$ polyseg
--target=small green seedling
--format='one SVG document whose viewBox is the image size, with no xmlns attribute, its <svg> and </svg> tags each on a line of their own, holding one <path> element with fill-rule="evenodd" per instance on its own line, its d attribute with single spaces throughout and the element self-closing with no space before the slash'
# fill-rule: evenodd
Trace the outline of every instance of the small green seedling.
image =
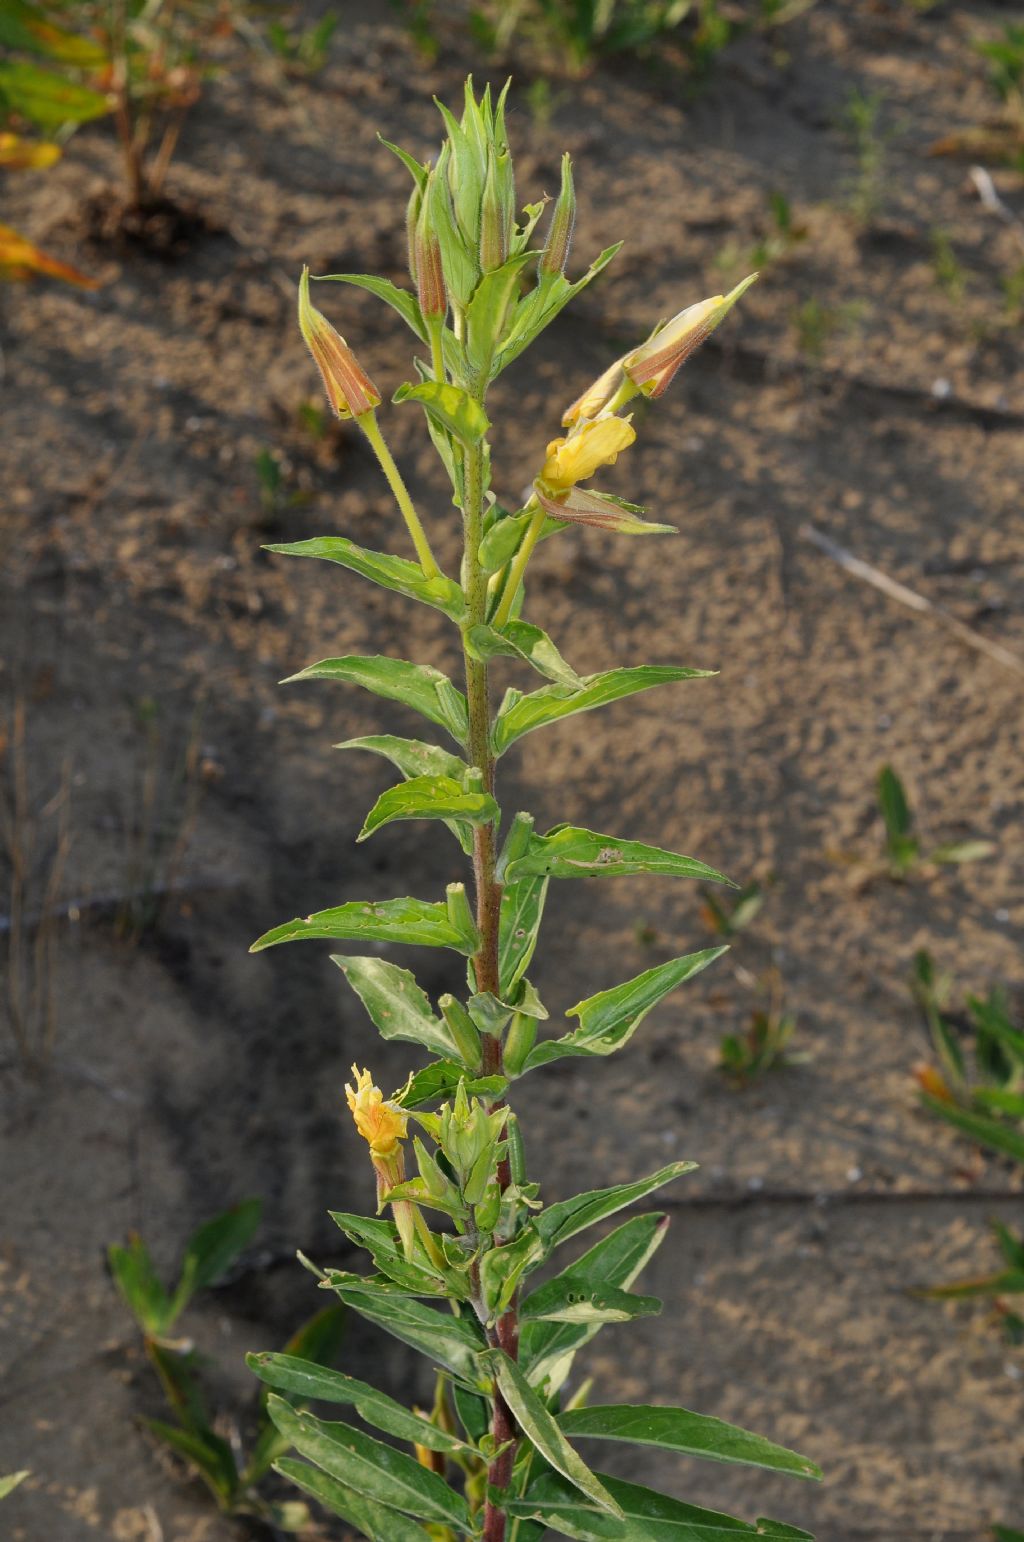
<svg viewBox="0 0 1024 1542">
<path fill-rule="evenodd" d="M 338 25 L 338 14 L 330 9 L 316 23 L 303 27 L 289 26 L 278 20 L 271 21 L 266 28 L 266 37 L 269 46 L 288 74 L 309 78 L 320 72 L 327 62 L 330 44 Z"/>
<path fill-rule="evenodd" d="M 865 93 L 855 89 L 848 96 L 842 118 L 842 126 L 854 146 L 856 169 L 848 185 L 848 201 L 850 210 L 859 223 L 867 225 L 878 215 L 882 207 L 886 176 L 887 136 L 881 125 L 883 98 L 880 93 Z"/>
<path fill-rule="evenodd" d="M 220 1281 L 252 1238 L 260 1221 L 261 1202 L 249 1199 L 200 1227 L 187 1245 L 177 1285 L 169 1291 L 159 1279 L 144 1240 L 133 1234 L 126 1246 L 112 1245 L 108 1250 L 109 1265 L 118 1289 L 142 1332 L 145 1352 L 159 1379 L 175 1422 L 145 1419 L 148 1432 L 182 1458 L 206 1483 L 223 1513 L 255 1518 L 281 1531 L 298 1532 L 311 1522 L 304 1502 L 271 1502 L 257 1488 L 289 1446 L 277 1431 L 266 1409 L 266 1395 L 261 1395 L 259 1427 L 250 1458 L 242 1459 L 238 1442 L 219 1434 L 208 1412 L 200 1378 L 201 1361 L 190 1339 L 174 1336 L 179 1319 L 197 1292 Z M 323 1309 L 299 1330 L 284 1351 L 320 1365 L 334 1357 L 340 1341 L 345 1309 L 336 1305 Z"/>
<path fill-rule="evenodd" d="M 878 803 L 885 830 L 885 847 L 889 873 L 894 880 L 901 881 L 929 865 L 956 865 L 987 858 L 997 850 L 993 842 L 978 839 L 942 843 L 926 852 L 914 830 L 914 820 L 903 783 L 890 764 L 881 768 L 877 783 Z"/>
<path fill-rule="evenodd" d="M 748 1027 L 742 1033 L 725 1035 L 721 1041 L 719 1068 L 738 1085 L 748 1085 L 773 1069 L 805 1063 L 811 1057 L 805 1052 L 792 1050 L 790 1046 L 797 1028 L 797 1017 L 783 1008 L 781 979 L 778 970 L 773 967 L 759 983 L 760 989 L 768 994 L 768 1003 L 752 1012 Z"/>
<path fill-rule="evenodd" d="M 732 900 L 719 898 L 706 888 L 701 889 L 701 918 L 713 933 L 724 938 L 732 938 L 747 928 L 759 913 L 766 898 L 764 886 L 755 881 L 743 888 Z"/>
<path fill-rule="evenodd" d="M 967 288 L 967 274 L 956 254 L 948 234 L 940 228 L 935 228 L 931 233 L 932 267 L 936 282 L 955 308 L 959 309 L 965 299 Z"/>
</svg>

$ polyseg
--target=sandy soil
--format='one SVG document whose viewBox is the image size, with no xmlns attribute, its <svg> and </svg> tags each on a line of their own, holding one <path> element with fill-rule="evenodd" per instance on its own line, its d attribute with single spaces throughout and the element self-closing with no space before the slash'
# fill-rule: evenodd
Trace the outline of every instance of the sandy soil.
<svg viewBox="0 0 1024 1542">
<path fill-rule="evenodd" d="M 966 988 L 1024 988 L 1020 677 L 843 574 L 798 535 L 807 521 L 1024 657 L 1024 539 L 1020 511 L 1024 377 L 998 285 L 1022 260 L 1013 232 L 982 210 L 959 162 L 928 157 L 932 140 L 993 111 L 971 35 L 1007 17 L 1002 7 L 821 4 L 786 30 L 783 62 L 757 37 L 736 45 L 692 101 L 657 64 L 606 66 L 580 82 L 555 81 L 548 128 L 521 103 L 513 123 L 521 192 L 554 191 L 561 148 L 577 157 L 580 259 L 625 236 L 615 269 L 498 385 L 492 416 L 517 415 L 496 446 L 497 483 L 517 492 L 571 397 L 655 317 L 719 288 L 768 228 L 768 195 L 783 191 L 807 236 L 767 268 L 734 326 L 692 362 L 610 483 L 682 528 L 671 545 L 563 537 L 539 555 L 530 608 L 583 672 L 641 659 L 720 668 L 719 678 L 637 698 L 527 742 L 504 763 L 504 805 L 648 839 L 771 884 L 769 902 L 732 955 L 655 1014 L 629 1056 L 536 1077 L 522 1087 L 548 1197 L 641 1174 L 678 1153 L 703 1164 L 670 1198 L 674 1225 L 648 1284 L 666 1299 L 665 1323 L 604 1335 L 592 1360 L 603 1397 L 671 1399 L 760 1429 L 817 1457 L 829 1480 L 812 1490 L 729 1469 L 643 1460 L 643 1474 L 697 1502 L 788 1517 L 829 1542 L 980 1542 L 993 1520 L 1022 1524 L 1021 1357 L 972 1308 L 944 1309 L 907 1295 L 906 1287 L 986 1267 L 988 1217 L 1021 1218 L 1016 1177 L 921 1117 L 910 1071 L 926 1047 L 904 982 L 914 950 L 926 945 Z M 415 730 L 401 710 L 328 686 L 277 689 L 280 677 L 333 652 L 385 651 L 457 667 L 444 621 L 337 572 L 266 557 L 259 543 L 338 531 L 377 548 L 402 541 L 373 463 L 347 429 L 316 438 L 298 418 L 315 385 L 292 319 L 297 269 L 402 272 L 404 173 L 374 141 L 378 130 L 425 155 L 438 136 L 430 92 L 452 97 L 477 56 L 446 22 L 436 63 L 416 55 L 393 20 L 350 5 L 324 74 L 283 94 L 248 56 L 211 88 L 188 124 L 171 185 L 208 223 L 172 261 L 96 241 L 90 204 L 117 176 L 108 130 L 89 130 L 47 178 L 10 180 L 8 219 L 108 281 L 94 296 L 51 287 L 3 295 L 2 690 L 26 699 L 33 796 L 41 807 L 71 761 L 73 843 L 65 887 L 84 917 L 57 937 L 57 1044 L 49 1076 L 35 1086 L 6 1051 L 0 1081 L 5 1205 L 0 1260 L 0 1469 L 33 1468 L 3 1516 L 17 1542 L 225 1542 L 239 1533 L 137 1427 L 160 1403 L 104 1268 L 103 1247 L 137 1226 L 168 1270 L 191 1229 L 220 1206 L 256 1193 L 267 1207 L 257 1252 L 191 1316 L 230 1419 L 252 1413 L 241 1350 L 277 1344 L 318 1301 L 290 1252 L 343 1257 L 325 1209 L 368 1203 L 370 1182 L 338 1098 L 354 1056 L 396 1084 L 408 1065 L 401 1046 L 379 1047 L 322 950 L 297 948 L 250 959 L 247 943 L 276 920 L 350 898 L 434 894 L 459 871 L 445 832 L 394 830 L 352 847 L 365 806 L 388 780 L 382 766 L 328 748 L 356 732 Z M 691 885 L 561 884 L 537 981 L 553 1010 L 709 938 Z M 180 754 L 201 700 L 202 793 L 178 882 L 187 889 L 136 947 L 116 938 L 101 901 L 131 881 L 124 830 L 140 812 L 141 701 L 157 703 L 162 764 Z M 863 878 L 881 843 L 872 780 L 885 759 L 905 776 L 927 842 L 975 834 L 998 843 L 994 860 L 897 885 Z M 736 1093 L 715 1069 L 719 1037 L 744 1025 L 773 955 L 809 1061 Z M 346 290 L 323 302 L 389 390 L 411 372 L 400 322 L 368 297 Z M 854 216 L 858 161 L 841 116 L 850 91 L 879 92 L 884 165 L 870 217 Z M 394 411 L 387 428 L 451 561 L 456 527 L 416 415 Z M 344 1361 L 402 1391 L 409 1359 L 358 1331 Z M 933 230 L 946 232 L 968 284 L 959 304 L 935 280 Z M 254 459 L 267 448 L 282 458 L 284 497 L 263 508 Z M 810 298 L 833 319 L 818 357 L 793 318 Z M 428 991 L 453 986 L 457 965 L 434 954 L 410 959 Z M 1020 177 L 994 173 L 1012 209 L 1024 210 Z"/>
</svg>

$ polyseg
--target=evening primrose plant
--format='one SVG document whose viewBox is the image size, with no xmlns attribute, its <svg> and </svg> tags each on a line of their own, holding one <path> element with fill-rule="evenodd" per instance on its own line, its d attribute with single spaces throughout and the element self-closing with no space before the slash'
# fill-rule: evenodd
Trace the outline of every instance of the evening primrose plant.
<svg viewBox="0 0 1024 1542">
<path fill-rule="evenodd" d="M 443 613 L 460 632 L 465 689 L 433 666 L 386 656 L 325 658 L 293 678 L 348 682 L 405 705 L 432 725 L 427 741 L 377 733 L 341 745 L 386 757 L 402 777 L 368 812 L 360 840 L 395 820 L 443 820 L 472 867 L 472 896 L 456 881 L 441 901 L 409 897 L 349 902 L 277 927 L 254 943 L 254 951 L 300 939 L 336 939 L 357 947 L 333 958 L 382 1037 L 415 1044 L 421 1062 L 389 1097 L 357 1062 L 345 1095 L 376 1180 L 376 1214 L 332 1213 L 348 1241 L 371 1256 L 371 1273 L 308 1266 L 349 1309 L 424 1355 L 436 1374 L 432 1408 L 410 1410 L 379 1389 L 290 1355 L 252 1354 L 248 1363 L 270 1390 L 268 1412 L 297 1455 L 279 1459 L 277 1470 L 372 1542 L 533 1542 L 545 1535 L 641 1542 L 810 1535 L 780 1522 L 736 1520 L 594 1471 L 576 1450 L 576 1440 L 619 1441 L 811 1478 L 821 1474 L 807 1459 L 718 1419 L 676 1407 L 591 1405 L 573 1359 L 603 1326 L 659 1313 L 662 1303 L 631 1288 L 665 1236 L 666 1217 L 648 1210 L 600 1232 L 587 1251 L 565 1263 L 562 1246 L 693 1169 L 679 1160 L 645 1178 L 547 1203 L 528 1172 L 517 1081 L 562 1058 L 598 1059 L 626 1047 L 653 1006 L 725 951 L 719 946 L 668 961 L 570 1008 L 567 1032 L 541 1032 L 549 1015 L 529 977 L 550 880 L 637 874 L 728 882 L 700 860 L 563 822 L 540 834 L 527 812 L 505 819 L 497 801 L 496 764 L 520 739 L 550 724 L 658 685 L 706 677 L 706 669 L 642 664 L 581 676 L 524 610 L 529 563 L 538 543 L 573 525 L 643 537 L 672 529 L 645 519 L 645 511 L 590 484 L 637 439 L 630 406 L 663 393 L 682 363 L 727 314 L 749 284 L 684 309 L 616 362 L 565 412 L 520 507 L 506 507 L 491 488 L 488 387 L 616 254 L 608 247 L 577 280 L 566 276 L 576 203 L 570 159 L 563 159 L 558 198 L 519 209 L 505 128 L 506 92 L 476 96 L 469 81 L 461 119 L 442 106 L 446 139 L 428 166 L 391 145 L 413 178 L 407 220 L 411 289 L 371 275 L 330 275 L 374 293 L 398 311 L 422 346 L 415 380 L 399 386 L 392 402 L 417 404 L 450 481 L 465 540 L 459 574 L 445 572 L 377 421 L 383 396 L 353 351 L 312 303 L 308 270 L 299 281 L 299 323 L 335 413 L 356 423 L 378 459 L 405 525 L 414 557 L 370 551 L 340 536 L 272 546 L 271 552 L 328 560 Z M 466 959 L 466 991 L 431 1002 L 411 973 L 385 956 L 391 943 L 450 949 Z M 491 673 L 505 657 L 534 668 L 544 682 L 532 691 L 509 690 L 493 710 Z M 360 1426 L 297 1410 L 296 1398 L 354 1409 Z"/>
</svg>

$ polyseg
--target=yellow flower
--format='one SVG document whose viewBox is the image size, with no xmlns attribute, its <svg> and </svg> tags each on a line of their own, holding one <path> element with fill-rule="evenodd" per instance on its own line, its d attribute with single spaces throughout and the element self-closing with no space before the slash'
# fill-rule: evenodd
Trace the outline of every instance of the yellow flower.
<svg viewBox="0 0 1024 1542">
<path fill-rule="evenodd" d="M 629 419 L 610 417 L 584 422 L 571 436 L 555 439 L 547 446 L 546 459 L 539 478 L 551 490 L 567 489 L 588 478 L 601 466 L 614 464 L 619 453 L 634 442 L 636 435 Z"/>
<path fill-rule="evenodd" d="M 622 368 L 632 383 L 648 397 L 659 397 L 670 383 L 678 369 L 717 326 L 758 275 L 754 273 L 746 278 L 726 296 L 718 295 L 688 307 L 674 317 L 650 339 L 623 359 Z"/>
<path fill-rule="evenodd" d="M 381 1092 L 373 1083 L 370 1072 L 353 1065 L 352 1072 L 356 1079 L 356 1090 L 346 1083 L 345 1090 L 349 1107 L 360 1135 L 368 1142 L 372 1157 L 386 1159 L 393 1156 L 399 1149 L 398 1143 L 406 1137 L 408 1115 L 397 1105 L 385 1101 Z"/>
<path fill-rule="evenodd" d="M 624 378 L 621 359 L 616 359 L 600 377 L 592 383 L 590 387 L 566 409 L 562 419 L 563 425 L 571 427 L 585 419 L 595 419 L 600 412 L 606 408 L 616 394 Z"/>
<path fill-rule="evenodd" d="M 339 418 L 360 417 L 376 408 L 381 402 L 380 393 L 366 374 L 344 339 L 312 304 L 309 297 L 309 269 L 304 266 L 299 286 L 298 315 L 300 330 L 320 372 L 329 402 Z"/>
</svg>

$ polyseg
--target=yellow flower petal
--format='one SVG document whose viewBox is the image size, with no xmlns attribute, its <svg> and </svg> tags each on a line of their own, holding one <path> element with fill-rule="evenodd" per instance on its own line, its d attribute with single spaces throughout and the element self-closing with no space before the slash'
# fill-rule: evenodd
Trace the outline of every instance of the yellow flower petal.
<svg viewBox="0 0 1024 1542">
<path fill-rule="evenodd" d="M 381 1158 L 392 1156 L 398 1148 L 398 1142 L 406 1137 L 408 1114 L 398 1106 L 385 1101 L 379 1088 L 373 1084 L 370 1072 L 353 1065 L 352 1072 L 357 1081 L 355 1090 L 347 1083 L 345 1089 L 348 1105 L 359 1133 L 367 1142 L 372 1155 Z"/>
<path fill-rule="evenodd" d="M 618 454 L 634 442 L 636 435 L 629 419 L 610 417 L 582 423 L 578 430 L 568 437 L 555 439 L 547 446 L 546 459 L 539 478 L 547 486 L 555 490 L 568 488 L 590 477 L 601 466 L 614 464 Z"/>
</svg>

